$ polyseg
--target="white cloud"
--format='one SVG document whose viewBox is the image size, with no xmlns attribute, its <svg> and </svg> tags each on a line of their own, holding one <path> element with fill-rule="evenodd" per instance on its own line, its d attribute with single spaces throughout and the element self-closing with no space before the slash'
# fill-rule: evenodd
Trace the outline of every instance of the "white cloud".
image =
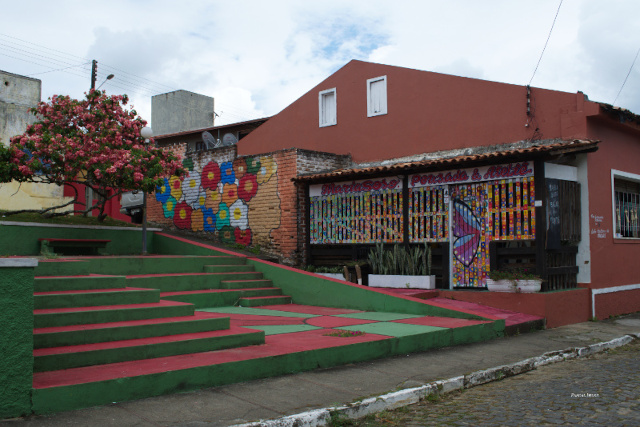
<svg viewBox="0 0 640 427">
<path fill-rule="evenodd" d="M 305 2 L 286 0 L 229 2 L 225 1 L 116 0 L 106 3 L 74 0 L 52 1 L 13 2 L 0 17 L 0 69 L 18 74 L 32 75 L 43 80 L 43 99 L 57 92 L 79 97 L 89 88 L 90 59 L 97 59 L 102 80 L 110 71 L 117 76 L 102 87 L 111 92 L 127 92 L 140 115 L 150 120 L 150 99 L 153 94 L 183 89 L 216 97 L 216 108 L 223 112 L 218 123 L 261 117 L 277 113 L 351 59 L 357 59 L 516 84 L 527 84 L 533 74 L 560 0 L 478 2 L 470 0 L 432 1 L 397 0 L 392 3 L 380 0 Z M 640 44 L 640 1 L 630 0 L 603 3 L 599 0 L 564 1 L 546 50 L 532 84 L 537 87 L 574 92 L 582 90 L 593 100 L 612 102 L 620 88 Z M 630 76 L 616 104 L 640 114 L 640 61 Z M 50 71 L 71 66 L 77 67 L 55 72 Z"/>
</svg>

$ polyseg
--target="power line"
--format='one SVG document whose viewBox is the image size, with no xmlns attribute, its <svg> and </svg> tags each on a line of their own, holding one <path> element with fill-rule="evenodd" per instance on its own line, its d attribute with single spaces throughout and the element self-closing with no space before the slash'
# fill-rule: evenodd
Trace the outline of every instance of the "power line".
<svg viewBox="0 0 640 427">
<path fill-rule="evenodd" d="M 612 105 L 615 105 L 616 102 L 624 87 L 631 72 L 640 53 L 640 48 L 639 48 L 632 63 L 620 89 L 613 102 Z"/>
<path fill-rule="evenodd" d="M 83 70 L 83 74 L 76 73 L 74 69 L 91 65 L 91 60 L 61 51 L 53 49 L 20 39 L 15 37 L 0 33 L 0 55 L 47 68 L 50 70 L 31 74 L 26 77 L 55 72 L 61 72 L 88 80 L 90 76 L 90 68 Z M 127 92 L 140 93 L 144 95 L 151 96 L 170 91 L 178 90 L 168 85 L 151 80 L 101 62 L 100 61 L 96 78 L 98 82 L 105 80 L 107 75 L 112 73 L 117 75 L 117 79 L 109 80 L 104 87 L 113 87 Z M 225 111 L 218 111 L 228 117 L 232 116 L 244 120 L 254 116 L 245 110 L 223 103 Z M 106 73 L 101 70 L 114 70 Z M 84 61 L 76 64 L 73 63 L 79 60 Z M 3 45 L 5 52 L 1 52 Z"/>
<path fill-rule="evenodd" d="M 530 86 L 540 64 L 542 58 L 544 54 L 554 27 L 561 7 L 564 0 L 560 0 L 560 2 L 556 13 L 550 30 L 547 37 L 546 41 L 540 56 L 531 78 L 528 84 L 528 86 Z"/>
<path fill-rule="evenodd" d="M 51 70 L 38 73 L 34 73 L 26 76 L 26 77 L 30 77 L 38 75 L 50 73 L 50 72 L 63 71 L 68 69 L 75 68 L 82 66 L 85 66 L 89 64 L 89 62 L 88 62 L 86 63 L 85 63 L 77 65 L 73 65 L 68 67 L 57 69 L 53 69 Z"/>
</svg>

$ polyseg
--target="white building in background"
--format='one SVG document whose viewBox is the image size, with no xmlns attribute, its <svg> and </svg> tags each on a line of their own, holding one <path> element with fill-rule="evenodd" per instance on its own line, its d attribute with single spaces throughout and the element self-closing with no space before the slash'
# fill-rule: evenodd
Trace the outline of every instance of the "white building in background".
<svg viewBox="0 0 640 427">
<path fill-rule="evenodd" d="M 30 108 L 35 107 L 41 100 L 41 84 L 40 80 L 14 74 L 0 70 L 0 143 L 8 145 L 12 137 L 23 133 L 28 125 L 35 121 L 35 116 L 30 112 Z M 0 183 L 0 209 L 5 210 L 34 209 L 40 209 L 60 205 L 70 198 L 63 198 L 63 187 L 55 185 L 11 182 L 12 183 Z"/>
</svg>

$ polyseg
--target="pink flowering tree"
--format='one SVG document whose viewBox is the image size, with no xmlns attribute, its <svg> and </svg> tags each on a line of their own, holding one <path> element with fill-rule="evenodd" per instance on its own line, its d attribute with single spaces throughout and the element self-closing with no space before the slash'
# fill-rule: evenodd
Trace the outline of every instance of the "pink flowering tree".
<svg viewBox="0 0 640 427">
<path fill-rule="evenodd" d="M 38 120 L 29 126 L 24 134 L 12 138 L 9 147 L 0 149 L 0 183 L 12 180 L 63 185 L 68 184 L 87 185 L 99 196 L 93 205 L 72 212 L 85 213 L 98 208 L 100 222 L 106 217 L 104 210 L 106 202 L 126 191 L 139 190 L 150 192 L 163 183 L 163 177 L 173 175 L 180 176 L 184 171 L 178 157 L 169 150 L 157 148 L 153 140 L 146 143 L 140 133 L 147 123 L 138 116 L 135 110 L 125 110 L 128 100 L 126 95 L 108 95 L 98 90 L 91 90 L 82 101 L 65 96 L 54 96 L 31 110 Z M 55 210 L 78 202 L 77 186 L 73 185 L 77 195 L 70 203 L 36 212 L 51 215 L 59 215 L 63 213 L 50 213 Z"/>
</svg>

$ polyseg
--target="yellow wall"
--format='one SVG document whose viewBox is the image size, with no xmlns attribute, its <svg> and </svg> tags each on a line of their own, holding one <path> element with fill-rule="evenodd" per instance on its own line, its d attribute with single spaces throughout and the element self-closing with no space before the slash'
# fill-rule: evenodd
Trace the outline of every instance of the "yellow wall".
<svg viewBox="0 0 640 427">
<path fill-rule="evenodd" d="M 63 187 L 52 184 L 21 183 L 15 182 L 0 184 L 0 209 L 12 211 L 26 209 L 41 209 L 60 205 L 72 199 L 69 197 L 63 197 Z M 64 209 L 71 210 L 74 206 L 72 205 Z"/>
</svg>

